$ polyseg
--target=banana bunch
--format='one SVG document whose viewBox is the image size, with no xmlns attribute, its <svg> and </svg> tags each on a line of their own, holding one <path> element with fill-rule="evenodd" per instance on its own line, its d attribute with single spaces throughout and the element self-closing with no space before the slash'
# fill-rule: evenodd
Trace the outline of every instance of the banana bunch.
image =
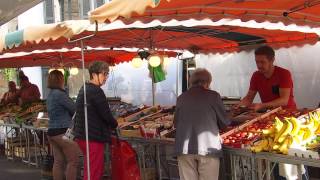
<svg viewBox="0 0 320 180">
<path fill-rule="evenodd" d="M 294 117 L 285 118 L 281 120 L 276 116 L 273 126 L 271 128 L 262 130 L 262 139 L 256 142 L 251 147 L 252 152 L 259 152 L 263 151 L 274 152 L 285 154 L 287 154 L 289 148 L 294 147 L 304 146 L 312 141 L 316 136 L 316 134 L 320 134 L 320 112 L 312 112 L 306 117 L 306 121 L 303 123 L 299 120 Z"/>
</svg>

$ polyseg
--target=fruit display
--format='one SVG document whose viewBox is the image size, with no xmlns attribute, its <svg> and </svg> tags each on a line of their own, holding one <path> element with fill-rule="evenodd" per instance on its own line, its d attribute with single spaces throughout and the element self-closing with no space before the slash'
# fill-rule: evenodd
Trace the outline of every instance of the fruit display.
<svg viewBox="0 0 320 180">
<path fill-rule="evenodd" d="M 123 118 L 129 116 L 142 110 L 148 107 L 144 105 L 136 106 L 132 105 L 132 104 L 120 101 L 121 100 L 117 101 L 113 100 L 114 101 L 110 101 L 110 99 L 108 99 L 110 110 L 115 118 Z"/>
<path fill-rule="evenodd" d="M 224 136 L 224 134 L 220 135 L 223 137 L 223 142 L 224 146 L 226 146 L 236 148 L 241 148 L 248 145 L 255 140 L 260 137 L 260 132 L 261 134 L 262 129 L 267 128 L 272 126 L 272 122 L 269 117 L 272 117 L 274 113 L 262 119 L 255 118 L 246 123 L 241 125 L 235 129 L 231 130 L 232 133 L 230 135 Z"/>
<path fill-rule="evenodd" d="M 253 143 L 252 147 L 250 149 L 254 152 L 259 152 L 263 151 L 279 153 L 284 154 L 288 154 L 288 150 L 291 148 L 301 149 L 305 149 L 309 146 L 319 146 L 318 141 L 316 137 L 320 134 L 320 111 L 314 111 L 307 114 L 298 118 L 292 116 L 290 117 L 276 117 L 275 116 L 273 126 L 262 129 L 262 135 L 260 139 Z"/>
<path fill-rule="evenodd" d="M 39 112 L 45 112 L 46 110 L 46 108 L 45 101 L 38 101 L 36 102 L 24 104 L 23 106 L 18 106 L 14 104 L 10 104 L 5 106 L 0 107 L 0 119 L 6 123 L 15 123 L 20 124 L 24 123 L 25 124 L 32 124 L 32 120 L 33 122 L 37 116 Z"/>
<path fill-rule="evenodd" d="M 249 146 L 255 141 L 261 138 L 262 132 L 264 129 L 268 129 L 272 127 L 274 125 L 274 121 L 275 117 L 282 117 L 280 118 L 293 116 L 298 117 L 302 112 L 301 111 L 291 110 L 286 110 L 279 108 L 278 108 L 263 114 L 256 114 L 255 118 L 253 118 L 235 127 L 233 126 L 231 130 L 220 133 L 223 140 L 223 145 L 228 147 L 239 148 L 244 148 Z"/>
</svg>

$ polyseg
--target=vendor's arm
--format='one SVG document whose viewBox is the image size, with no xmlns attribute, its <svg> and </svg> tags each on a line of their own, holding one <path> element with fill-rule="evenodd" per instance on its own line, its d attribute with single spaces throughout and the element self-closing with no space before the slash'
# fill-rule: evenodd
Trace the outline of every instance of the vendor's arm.
<svg viewBox="0 0 320 180">
<path fill-rule="evenodd" d="M 280 88 L 279 91 L 280 97 L 272 101 L 265 103 L 263 103 L 253 104 L 253 108 L 257 111 L 262 109 L 277 108 L 275 107 L 286 106 L 288 103 L 291 89 L 289 88 Z"/>
<path fill-rule="evenodd" d="M 239 106 L 245 106 L 247 107 L 251 105 L 256 95 L 257 91 L 251 90 L 249 90 L 246 96 L 240 101 Z"/>
<path fill-rule="evenodd" d="M 245 106 L 247 107 L 251 105 L 257 93 L 258 89 L 258 84 L 259 82 L 257 73 L 255 72 L 252 76 L 250 82 L 250 86 L 248 92 L 244 98 L 240 101 L 239 106 Z"/>
</svg>

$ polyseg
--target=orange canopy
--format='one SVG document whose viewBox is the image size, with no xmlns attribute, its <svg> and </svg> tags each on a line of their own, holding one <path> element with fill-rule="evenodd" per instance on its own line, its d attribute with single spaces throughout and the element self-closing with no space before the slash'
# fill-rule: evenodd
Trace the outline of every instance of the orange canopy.
<svg viewBox="0 0 320 180">
<path fill-rule="evenodd" d="M 265 43 L 277 48 L 316 42 L 318 39 L 318 35 L 311 33 L 304 33 L 292 31 L 271 30 L 229 26 L 196 26 L 192 27 L 176 26 L 169 26 L 167 27 L 159 26 L 147 28 L 129 28 L 104 31 L 100 31 L 93 37 L 84 41 L 85 45 L 92 47 L 113 47 L 118 48 L 122 47 L 133 48 L 144 48 L 176 50 L 187 50 L 204 53 L 215 52 L 236 51 L 242 48 L 263 43 Z M 61 37 L 55 40 L 41 41 L 36 44 L 34 42 L 22 44 L 20 46 L 3 52 L 30 52 L 34 50 L 55 49 L 67 48 L 71 49 L 75 47 L 79 47 L 79 44 L 71 43 L 64 37 Z M 76 38 L 91 34 L 93 33 L 89 31 L 85 31 L 73 37 Z"/>
<path fill-rule="evenodd" d="M 50 67 L 56 65 L 62 64 L 67 67 L 75 67 L 73 66 L 81 67 L 81 53 L 79 48 L 78 50 L 64 51 L 48 51 L 33 53 L 27 53 L 20 55 L 7 54 L 0 56 L 0 68 L 16 68 L 21 67 L 42 66 L 46 66 Z M 85 51 L 84 55 L 85 63 L 86 65 L 96 60 L 104 61 L 110 64 L 118 64 L 123 62 L 127 62 L 132 61 L 133 57 L 137 56 L 137 52 L 131 52 L 123 50 L 99 49 L 91 49 Z M 177 53 L 171 51 L 167 52 L 160 51 L 159 54 L 164 54 L 170 57 L 175 57 Z"/>
<path fill-rule="evenodd" d="M 149 22 L 156 19 L 165 22 L 174 19 L 178 20 L 193 19 L 201 19 L 208 18 L 214 20 L 218 20 L 223 18 L 240 19 L 244 21 L 254 20 L 258 22 L 270 21 L 271 22 L 282 22 L 286 24 L 290 24 L 307 25 L 313 27 L 319 27 L 320 23 L 320 0 L 314 0 L 251 0 L 114 0 L 94 10 L 90 14 L 90 20 L 99 22 L 112 21 L 119 17 L 131 18 L 129 19 L 122 19 L 123 22 L 128 23 L 138 20 L 145 22 Z M 129 6 L 128 2 L 135 5 Z"/>
</svg>

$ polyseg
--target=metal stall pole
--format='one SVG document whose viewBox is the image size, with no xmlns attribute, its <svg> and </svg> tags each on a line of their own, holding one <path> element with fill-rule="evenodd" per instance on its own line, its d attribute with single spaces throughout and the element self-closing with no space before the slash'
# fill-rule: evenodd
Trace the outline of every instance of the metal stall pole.
<svg viewBox="0 0 320 180">
<path fill-rule="evenodd" d="M 90 159 L 89 154 L 90 154 L 89 150 L 88 133 L 88 124 L 87 107 L 86 90 L 85 80 L 85 76 L 84 72 L 85 68 L 84 55 L 84 45 L 83 40 L 90 38 L 96 35 L 96 34 L 98 30 L 98 24 L 96 20 L 95 25 L 95 30 L 94 34 L 77 39 L 73 40 L 69 40 L 69 42 L 75 42 L 80 41 L 81 47 L 81 52 L 82 70 L 83 70 L 82 75 L 83 80 L 84 98 L 84 105 L 85 123 L 86 143 L 86 152 L 87 158 L 86 156 L 87 164 L 87 172 L 88 180 L 90 180 Z"/>
<path fill-rule="evenodd" d="M 152 79 L 151 77 L 152 81 L 152 105 L 155 106 L 155 90 L 156 86 L 155 88 L 154 77 L 154 67 L 152 67 Z"/>
<path fill-rule="evenodd" d="M 156 157 L 157 161 L 158 175 L 158 179 L 161 180 L 162 178 L 161 166 L 161 162 L 159 161 L 161 161 L 160 152 L 160 144 L 158 141 L 156 144 Z"/>
<path fill-rule="evenodd" d="M 89 158 L 90 153 L 88 137 L 88 123 L 87 106 L 86 91 L 85 76 L 84 69 L 85 71 L 84 54 L 84 47 L 83 40 L 80 41 L 81 45 L 81 49 L 82 65 L 82 75 L 83 81 L 84 99 L 84 108 L 85 120 L 85 124 L 86 142 L 86 150 L 87 170 L 87 174 L 88 180 L 90 180 L 91 179 L 90 174 L 90 156 Z"/>
</svg>

